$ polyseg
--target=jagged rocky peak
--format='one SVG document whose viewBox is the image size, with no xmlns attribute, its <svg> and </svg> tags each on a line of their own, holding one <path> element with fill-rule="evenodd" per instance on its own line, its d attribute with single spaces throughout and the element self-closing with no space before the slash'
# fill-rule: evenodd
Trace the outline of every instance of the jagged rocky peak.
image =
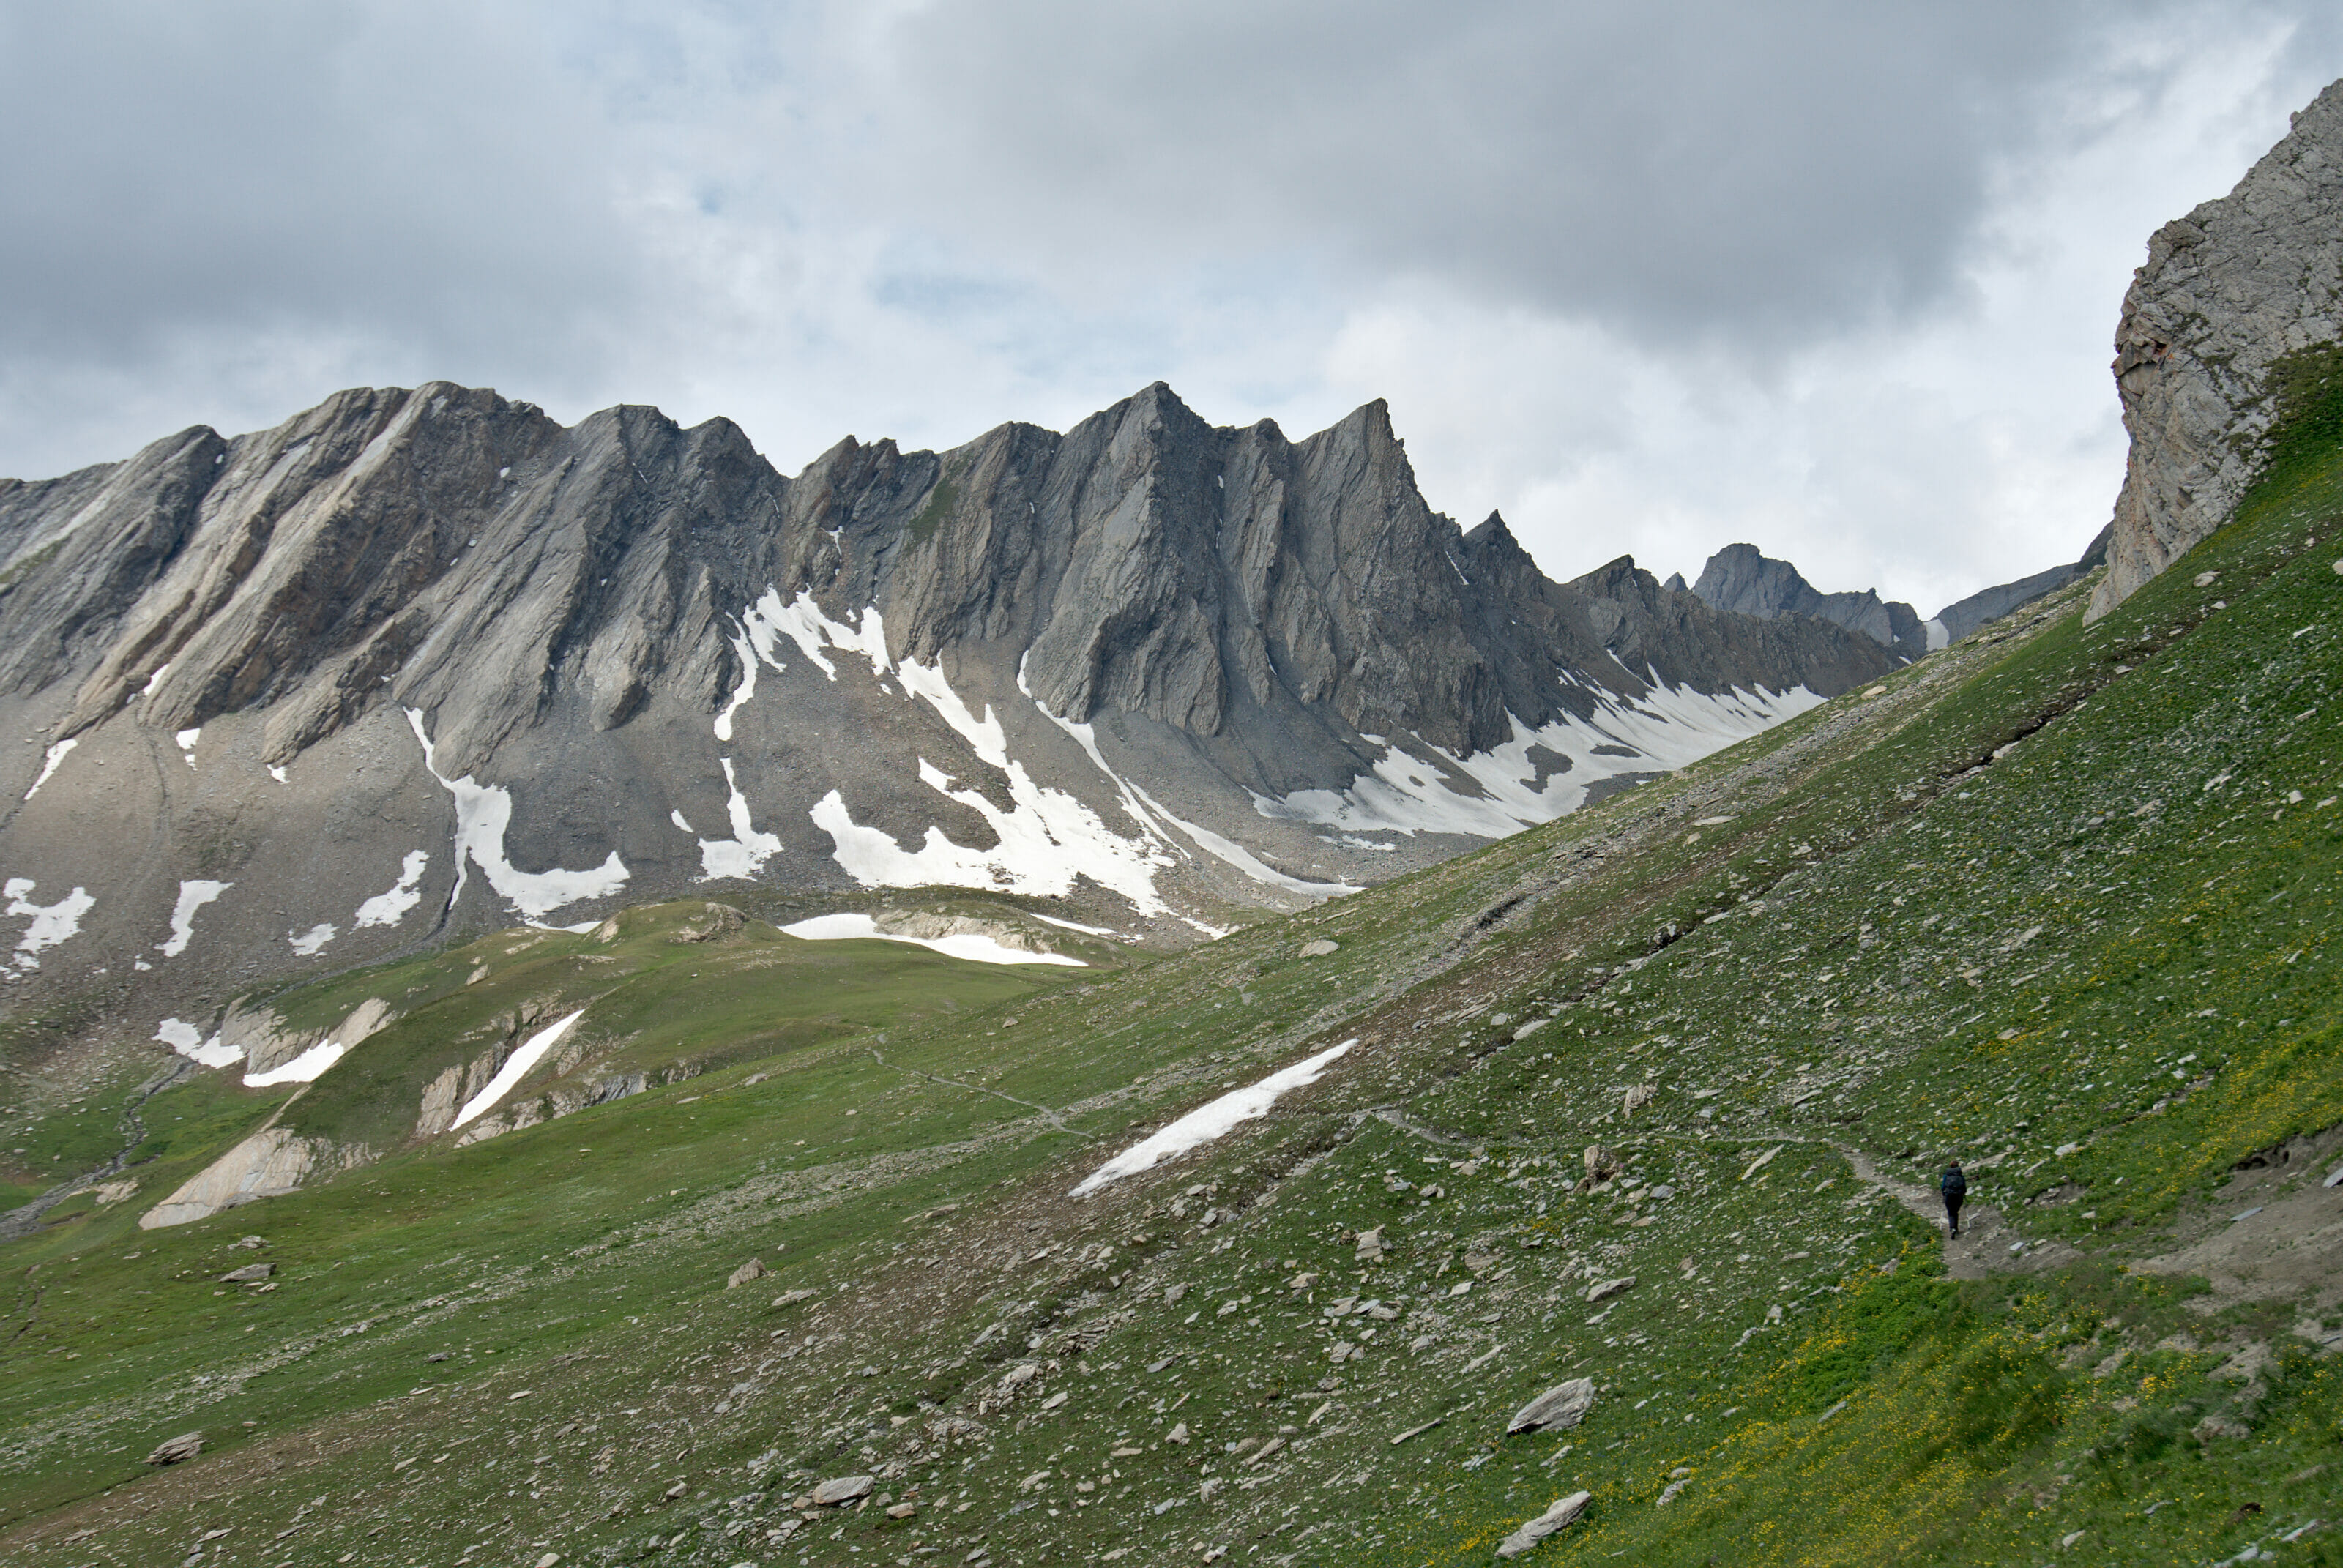
<svg viewBox="0 0 2343 1568">
<path fill-rule="evenodd" d="M 356 962 L 493 924 L 598 919 L 618 904 L 774 886 L 799 895 L 947 884 L 1071 902 L 1094 923 L 1178 940 L 1233 903 L 1302 903 L 1423 865 L 1705 754 L 1890 668 L 1885 650 L 1835 624 L 1723 613 L 1621 561 L 1567 584 L 1547 578 L 1496 514 L 1467 531 L 1429 507 L 1380 400 L 1299 441 L 1271 423 L 1214 427 L 1158 383 L 1060 433 L 1011 423 L 940 454 L 847 438 L 789 478 L 724 419 L 685 429 L 650 407 L 618 407 L 565 428 L 526 402 L 437 383 L 344 393 L 271 430 L 231 438 L 190 429 L 118 464 L 0 490 L 0 831 L 15 919 L 39 921 L 0 962 L 16 986 L 68 985 L 125 951 L 143 989 L 189 993 L 208 975 Z M 164 1013 L 174 1043 L 202 1031 Z"/>
<path fill-rule="evenodd" d="M 1754 544 L 1734 543 L 1711 557 L 1691 592 L 1717 608 L 1769 619 L 1790 615 L 1812 616 L 1856 631 L 1908 659 L 1921 656 L 1930 646 L 1915 608 L 1901 601 L 1882 601 L 1875 589 L 1824 594 L 1813 588 L 1791 563 L 1765 557 Z"/>
<path fill-rule="evenodd" d="M 2094 591 L 2089 614 L 2101 616 L 2225 521 L 2273 454 L 2274 439 L 2307 400 L 2333 387 L 2343 358 L 2343 82 L 2337 82 L 2291 118 L 2291 129 L 2224 198 L 2205 203 L 2156 231 L 2127 295 L 2116 335 L 2114 369 L 2130 446 L 2125 482 L 2115 509 L 2107 576 Z"/>
</svg>

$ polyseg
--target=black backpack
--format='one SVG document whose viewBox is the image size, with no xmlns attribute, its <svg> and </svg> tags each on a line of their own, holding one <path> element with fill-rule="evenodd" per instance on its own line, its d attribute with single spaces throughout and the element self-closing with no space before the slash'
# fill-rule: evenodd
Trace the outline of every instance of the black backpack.
<svg viewBox="0 0 2343 1568">
<path fill-rule="evenodd" d="M 1941 1191 L 1946 1197 L 1957 1199 L 1965 1195 L 1966 1184 L 1964 1172 L 1956 1166 L 1946 1171 L 1940 1185 Z"/>
</svg>

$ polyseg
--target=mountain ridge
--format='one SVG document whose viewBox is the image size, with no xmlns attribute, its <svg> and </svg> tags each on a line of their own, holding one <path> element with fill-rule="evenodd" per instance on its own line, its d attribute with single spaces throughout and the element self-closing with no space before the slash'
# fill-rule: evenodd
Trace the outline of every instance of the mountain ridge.
<svg viewBox="0 0 2343 1568">
<path fill-rule="evenodd" d="M 1835 628 L 1721 616 L 1621 561 L 1567 584 L 1547 579 L 1495 514 L 1468 532 L 1427 505 L 1381 401 L 1296 442 L 1271 424 L 1212 427 L 1159 382 L 1060 433 L 1010 423 L 944 453 L 844 438 L 791 478 L 773 470 L 729 420 L 683 427 L 652 408 L 622 405 L 568 427 L 488 390 L 435 384 L 346 391 L 272 429 L 228 438 L 196 427 L 115 463 L 0 492 L 0 730 L 34 741 L 0 753 L 0 853 L 65 936 L 5 965 L 19 983 L 46 988 L 44 961 L 161 976 L 166 915 L 185 905 L 194 943 L 256 976 L 325 956 L 346 963 L 508 917 L 570 921 L 727 879 L 823 898 L 933 882 L 1063 899 L 1161 941 L 1383 878 L 1663 770 L 1891 667 L 1875 648 Z"/>
</svg>

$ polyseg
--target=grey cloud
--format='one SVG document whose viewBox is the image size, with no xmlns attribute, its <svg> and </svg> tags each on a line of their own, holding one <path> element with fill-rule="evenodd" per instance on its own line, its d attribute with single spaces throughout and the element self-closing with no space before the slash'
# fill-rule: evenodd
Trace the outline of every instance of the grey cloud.
<svg viewBox="0 0 2343 1568">
<path fill-rule="evenodd" d="M 1386 0 L 1225 0 L 1171 6 L 1100 8 L 1066 0 L 944 0 L 901 23 L 904 104 L 921 106 L 929 196 L 1007 244 L 1021 233 L 1061 252 L 1283 248 L 1351 272 L 1431 274 L 1493 299 L 1597 319 L 1647 340 L 1778 341 L 1878 318 L 1941 297 L 1953 285 L 1996 158 L 2040 134 L 2041 89 L 2107 39 L 2105 8 L 2012 0 L 1913 4 L 1689 0 L 1651 5 L 1517 3 L 1433 6 Z"/>
<path fill-rule="evenodd" d="M 194 335 L 257 337 L 295 333 L 370 341 L 390 357 L 476 375 L 516 361 L 554 373 L 592 351 L 594 321 L 646 285 L 639 246 L 614 214 L 611 125 L 588 87 L 560 66 L 558 27 L 543 15 L 457 5 L 230 4 L 9 4 L 0 15 L 0 347 L 21 374 L 28 360 L 87 371 L 154 360 Z"/>
</svg>

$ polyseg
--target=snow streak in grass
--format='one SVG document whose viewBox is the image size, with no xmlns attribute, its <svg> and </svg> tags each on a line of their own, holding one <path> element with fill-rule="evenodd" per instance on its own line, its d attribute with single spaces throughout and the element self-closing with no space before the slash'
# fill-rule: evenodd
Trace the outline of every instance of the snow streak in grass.
<svg viewBox="0 0 2343 1568">
<path fill-rule="evenodd" d="M 838 914 L 813 918 L 779 928 L 786 934 L 807 940 L 879 940 L 920 946 L 953 958 L 995 964 L 1046 964 L 1071 967 L 1088 967 L 1082 960 L 1061 955 L 1011 948 L 988 936 L 976 933 L 957 933 L 939 938 L 922 938 L 880 931 L 870 915 Z"/>
<path fill-rule="evenodd" d="M 534 1034 L 518 1049 L 490 1081 L 461 1109 L 451 1126 L 460 1128 L 496 1106 L 563 1036 L 585 1011 L 582 1008 Z"/>
<path fill-rule="evenodd" d="M 1225 1094 L 1178 1120 L 1108 1161 L 1071 1191 L 1074 1196 L 1083 1196 L 1121 1177 L 1137 1173 L 1218 1138 L 1244 1121 L 1262 1117 L 1285 1091 L 1315 1082 L 1325 1067 L 1359 1043 L 1355 1037 L 1271 1075 L 1252 1085 Z"/>
</svg>

